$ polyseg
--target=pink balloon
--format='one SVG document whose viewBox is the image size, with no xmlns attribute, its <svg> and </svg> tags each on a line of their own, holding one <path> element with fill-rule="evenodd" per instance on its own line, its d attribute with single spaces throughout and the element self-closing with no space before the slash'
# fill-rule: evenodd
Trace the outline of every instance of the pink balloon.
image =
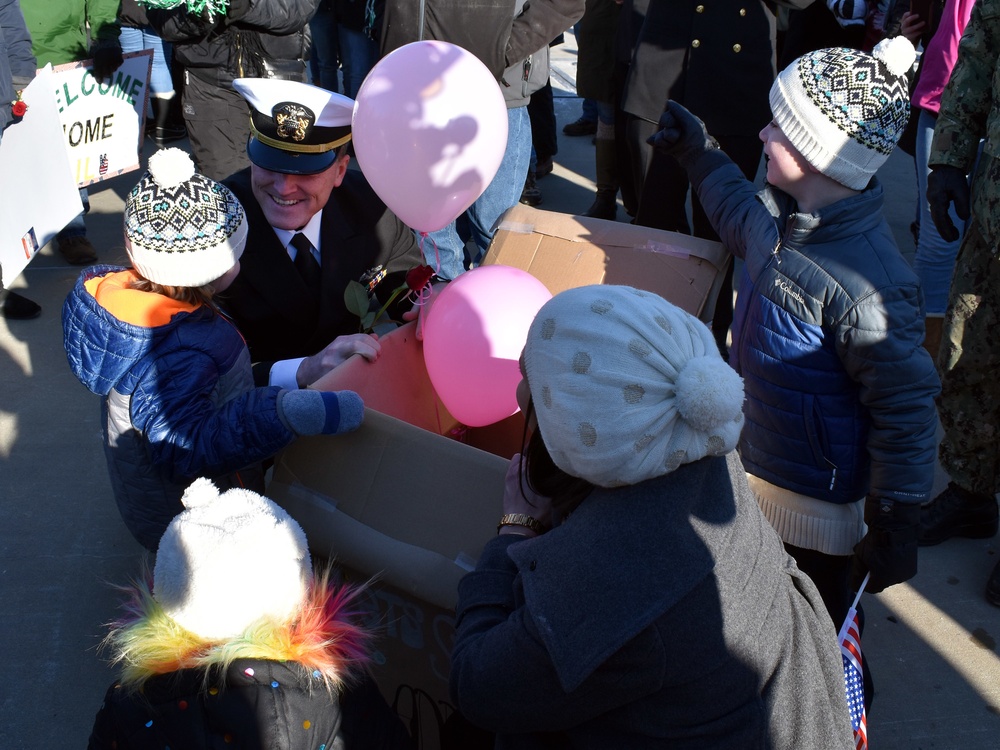
<svg viewBox="0 0 1000 750">
<path fill-rule="evenodd" d="M 428 375 L 443 404 L 455 418 L 467 426 L 476 427 L 492 424 L 517 412 L 516 389 L 521 377 L 518 362 L 531 322 L 538 311 L 552 295 L 542 282 L 524 270 L 502 265 L 487 265 L 468 271 L 449 283 L 437 296 L 428 311 L 423 330 L 423 352 Z"/>
<path fill-rule="evenodd" d="M 487 67 L 468 51 L 454 44 L 436 41 L 422 41 L 408 44 L 389 53 L 374 66 L 358 90 L 352 121 L 353 142 L 359 166 L 377 194 L 404 223 L 417 231 L 432 232 L 447 226 L 480 196 L 497 172 L 507 143 L 507 112 L 500 86 Z"/>
</svg>

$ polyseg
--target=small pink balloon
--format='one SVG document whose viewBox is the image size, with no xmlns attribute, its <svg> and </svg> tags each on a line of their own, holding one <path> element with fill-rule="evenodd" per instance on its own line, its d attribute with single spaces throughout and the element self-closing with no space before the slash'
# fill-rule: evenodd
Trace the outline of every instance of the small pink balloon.
<svg viewBox="0 0 1000 750">
<path fill-rule="evenodd" d="M 457 45 L 436 41 L 419 41 L 397 48 L 375 64 L 357 93 L 352 121 L 353 142 L 358 164 L 376 193 L 405 224 L 420 232 L 432 232 L 447 226 L 480 196 L 495 175 L 505 151 L 507 139 L 507 109 L 498 83 L 487 67 L 473 55 Z"/>
<path fill-rule="evenodd" d="M 449 283 L 436 297 L 424 321 L 423 340 L 424 360 L 430 380 L 443 404 L 456 419 L 469 427 L 479 427 L 497 422 L 517 412 L 516 389 L 521 377 L 518 362 L 531 323 L 539 309 L 552 295 L 542 282 L 522 269 L 500 265 L 487 265 L 468 271 Z"/>
</svg>

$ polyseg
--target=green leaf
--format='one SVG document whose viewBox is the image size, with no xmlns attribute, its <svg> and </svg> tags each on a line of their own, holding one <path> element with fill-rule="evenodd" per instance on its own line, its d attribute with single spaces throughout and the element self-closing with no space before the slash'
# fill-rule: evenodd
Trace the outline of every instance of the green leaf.
<svg viewBox="0 0 1000 750">
<path fill-rule="evenodd" d="M 351 280 L 345 288 L 344 296 L 345 304 L 348 310 L 363 320 L 366 315 L 369 311 L 370 305 L 369 297 L 365 288 L 361 283 Z"/>
</svg>

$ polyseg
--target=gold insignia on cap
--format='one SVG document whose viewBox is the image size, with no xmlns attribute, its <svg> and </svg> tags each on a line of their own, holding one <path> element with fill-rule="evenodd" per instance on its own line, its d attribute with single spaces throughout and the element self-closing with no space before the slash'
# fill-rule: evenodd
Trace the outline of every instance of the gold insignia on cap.
<svg viewBox="0 0 1000 750">
<path fill-rule="evenodd" d="M 310 109 L 302 105 L 291 102 L 283 102 L 272 108 L 272 116 L 276 125 L 276 135 L 282 139 L 290 139 L 296 142 L 302 141 L 306 136 L 308 130 L 315 123 L 316 117 Z"/>
</svg>

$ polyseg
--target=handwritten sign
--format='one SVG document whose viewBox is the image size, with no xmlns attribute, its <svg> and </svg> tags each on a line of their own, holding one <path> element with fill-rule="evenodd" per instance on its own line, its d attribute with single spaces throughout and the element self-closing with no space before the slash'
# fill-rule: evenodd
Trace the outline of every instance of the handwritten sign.
<svg viewBox="0 0 1000 750">
<path fill-rule="evenodd" d="M 152 50 L 125 54 L 123 63 L 109 79 L 99 82 L 92 76 L 90 60 L 55 66 L 53 78 L 55 96 L 73 176 L 78 186 L 83 187 L 138 169 L 149 91 L 149 80 L 152 61 Z"/>
</svg>

